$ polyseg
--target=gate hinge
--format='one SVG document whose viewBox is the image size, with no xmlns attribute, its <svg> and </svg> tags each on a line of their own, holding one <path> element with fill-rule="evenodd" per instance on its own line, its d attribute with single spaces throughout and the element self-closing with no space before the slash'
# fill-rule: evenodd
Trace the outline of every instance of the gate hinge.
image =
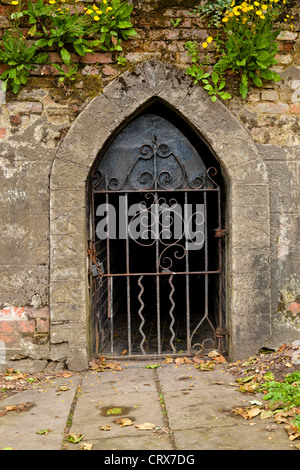
<svg viewBox="0 0 300 470">
<path fill-rule="evenodd" d="M 228 335 L 230 335 L 230 333 L 229 329 L 223 328 L 216 328 L 216 332 L 215 333 L 217 337 L 224 337 Z"/>
<path fill-rule="evenodd" d="M 225 229 L 215 229 L 215 234 L 214 236 L 218 238 L 223 237 L 225 237 L 228 233 L 229 232 Z"/>
</svg>

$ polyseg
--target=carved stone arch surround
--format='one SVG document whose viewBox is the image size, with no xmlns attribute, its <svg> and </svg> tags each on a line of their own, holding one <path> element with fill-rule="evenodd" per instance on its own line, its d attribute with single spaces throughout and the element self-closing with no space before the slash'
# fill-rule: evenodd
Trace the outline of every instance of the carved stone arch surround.
<svg viewBox="0 0 300 470">
<path fill-rule="evenodd" d="M 200 135 L 214 154 L 222 167 L 227 185 L 227 257 L 226 264 L 227 286 L 227 315 L 230 332 L 228 344 L 230 359 L 236 360 L 256 353 L 270 337 L 271 331 L 270 292 L 270 267 L 269 263 L 270 247 L 269 184 L 266 168 L 255 144 L 243 126 L 224 104 L 218 101 L 213 103 L 203 89 L 193 84 L 183 71 L 167 63 L 151 59 L 122 74 L 105 87 L 102 94 L 93 99 L 76 119 L 65 138 L 53 163 L 50 182 L 50 324 L 51 344 L 68 343 L 68 356 L 67 363 L 70 369 L 80 370 L 87 368 L 89 358 L 90 298 L 88 285 L 86 184 L 92 166 L 99 152 L 115 130 L 138 110 L 141 106 L 154 97 L 162 99 L 183 117 Z"/>
</svg>

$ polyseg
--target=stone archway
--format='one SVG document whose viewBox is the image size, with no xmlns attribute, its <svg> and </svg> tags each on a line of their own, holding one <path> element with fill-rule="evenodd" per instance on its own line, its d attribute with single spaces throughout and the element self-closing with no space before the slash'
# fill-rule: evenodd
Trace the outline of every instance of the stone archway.
<svg viewBox="0 0 300 470">
<path fill-rule="evenodd" d="M 165 102 L 183 117 L 199 134 L 213 152 L 223 169 L 228 184 L 227 193 L 228 206 L 227 289 L 227 313 L 230 332 L 229 343 L 229 355 L 233 361 L 255 353 L 270 338 L 271 326 L 270 301 L 270 268 L 269 264 L 270 244 L 269 195 L 268 177 L 265 166 L 256 146 L 243 126 L 221 102 L 212 103 L 206 92 L 196 85 L 178 68 L 153 59 L 140 64 L 116 78 L 104 89 L 102 94 L 93 99 L 74 122 L 58 152 L 52 168 L 50 183 L 50 302 L 51 344 L 68 343 L 68 367 L 75 370 L 81 370 L 87 367 L 89 356 L 89 328 L 90 298 L 87 277 L 87 250 L 86 183 L 91 168 L 99 152 L 116 131 L 148 101 L 156 97 Z"/>
</svg>

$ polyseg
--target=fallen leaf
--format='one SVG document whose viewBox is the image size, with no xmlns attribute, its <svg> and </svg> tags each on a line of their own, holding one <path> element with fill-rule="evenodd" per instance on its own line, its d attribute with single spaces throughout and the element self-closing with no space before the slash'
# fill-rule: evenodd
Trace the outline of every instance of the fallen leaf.
<svg viewBox="0 0 300 470">
<path fill-rule="evenodd" d="M 139 425 L 135 425 L 136 428 L 140 430 L 150 430 L 155 428 L 155 424 L 149 423 L 145 422 L 147 423 L 145 423 Z"/>
<path fill-rule="evenodd" d="M 121 353 L 121 355 L 123 355 L 127 354 L 128 350 L 127 352 L 127 349 L 124 349 Z"/>
<path fill-rule="evenodd" d="M 198 357 L 195 356 L 193 359 L 194 362 L 199 363 L 203 363 L 204 361 L 202 358 Z"/>
<path fill-rule="evenodd" d="M 209 362 L 204 362 L 198 365 L 195 365 L 194 363 L 194 367 L 200 370 L 204 371 L 208 371 L 213 370 L 216 366 L 215 362 L 211 361 L 207 361 Z"/>
<path fill-rule="evenodd" d="M 57 376 L 65 378 L 68 378 L 72 376 L 73 375 L 72 372 L 61 372 L 63 373 L 58 373 Z"/>
<path fill-rule="evenodd" d="M 45 430 L 37 431 L 36 434 L 41 435 L 45 435 L 47 436 L 51 430 L 49 429 L 43 429 Z"/>
<path fill-rule="evenodd" d="M 108 363 L 103 366 L 107 369 L 115 370 L 119 371 L 123 369 L 122 368 L 120 365 L 112 363 Z"/>
<path fill-rule="evenodd" d="M 120 418 L 115 420 L 116 423 L 121 425 L 121 427 L 125 427 L 133 425 L 133 422 L 128 418 Z"/>
<path fill-rule="evenodd" d="M 60 391 L 66 391 L 70 390 L 70 388 L 66 386 L 62 386 L 57 389 L 58 393 Z"/>
<path fill-rule="evenodd" d="M 67 441 L 71 442 L 75 444 L 79 443 L 83 438 L 84 437 L 83 434 L 70 433 L 67 438 Z"/>
<path fill-rule="evenodd" d="M 161 364 L 154 364 L 150 365 L 146 365 L 145 368 L 148 369 L 155 369 L 161 366 L 159 365 Z"/>
<path fill-rule="evenodd" d="M 79 450 L 92 450 L 92 448 L 94 444 L 90 443 L 82 443 L 79 448 Z"/>
<path fill-rule="evenodd" d="M 121 414 L 122 412 L 122 408 L 116 407 L 112 407 L 114 408 L 109 409 L 106 414 L 108 415 L 115 414 Z"/>
<path fill-rule="evenodd" d="M 237 382 L 240 383 L 246 383 L 252 380 L 256 377 L 256 375 L 252 375 L 250 376 L 236 379 Z"/>
<path fill-rule="evenodd" d="M 108 425 L 101 425 L 100 427 L 99 425 L 99 430 L 106 431 L 110 431 L 111 429 L 112 428 Z"/>
<path fill-rule="evenodd" d="M 166 364 L 172 364 L 174 361 L 174 359 L 169 357 L 167 357 L 164 361 L 163 363 Z"/>
<path fill-rule="evenodd" d="M 15 449 L 10 447 L 6 447 L 1 450 L 15 450 Z"/>
<path fill-rule="evenodd" d="M 220 355 L 213 358 L 215 362 L 220 364 L 223 363 L 227 362 L 223 355 L 219 354 Z"/>
<path fill-rule="evenodd" d="M 273 416 L 273 412 L 270 410 L 267 411 L 263 410 L 260 415 L 260 419 L 263 420 L 263 419 L 267 419 Z"/>
<path fill-rule="evenodd" d="M 184 364 L 185 363 L 185 359 L 183 358 L 176 358 L 175 361 L 176 364 Z"/>
<path fill-rule="evenodd" d="M 214 358 L 220 355 L 218 351 L 217 350 L 214 350 L 210 351 L 207 355 L 209 356 L 207 357 Z"/>
<path fill-rule="evenodd" d="M 261 409 L 257 407 L 246 408 L 236 407 L 238 408 L 234 408 L 232 411 L 234 414 L 239 415 L 246 419 L 251 419 L 261 413 Z"/>
<path fill-rule="evenodd" d="M 30 404 L 21 404 L 19 405 L 13 405 L 5 406 L 0 413 L 0 417 L 4 416 L 7 412 L 14 411 L 20 412 L 25 410 L 27 408 L 31 406 Z"/>
</svg>

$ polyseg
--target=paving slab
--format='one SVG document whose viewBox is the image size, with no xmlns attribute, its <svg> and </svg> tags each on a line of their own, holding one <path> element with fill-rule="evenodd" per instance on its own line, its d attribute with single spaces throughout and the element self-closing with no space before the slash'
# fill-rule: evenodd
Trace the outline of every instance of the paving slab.
<svg viewBox="0 0 300 470">
<path fill-rule="evenodd" d="M 0 401 L 0 408 L 1 410 L 8 406 L 21 405 L 27 405 L 24 411 L 10 411 L 5 413 L 0 419 L 0 449 L 10 447 L 16 450 L 60 450 L 62 445 L 66 423 L 67 423 L 76 388 L 80 378 L 76 375 L 71 378 L 65 379 L 60 378 L 42 384 L 40 389 L 22 391 L 15 395 Z M 36 433 L 46 429 L 50 429 L 49 435 L 41 435 Z M 61 392 L 57 390 L 62 386 L 68 388 L 68 390 Z"/>
<path fill-rule="evenodd" d="M 73 418 L 71 432 L 84 435 L 84 442 L 93 443 L 95 449 L 125 450 L 132 449 L 138 450 L 153 449 L 172 449 L 168 433 L 160 432 L 166 425 L 160 402 L 156 384 L 155 371 L 135 366 L 116 372 L 93 373 L 85 374 L 82 383 L 81 388 Z M 121 418 L 129 418 L 133 424 L 129 426 L 123 427 L 115 421 Z M 141 430 L 135 427 L 149 422 L 154 425 L 154 430 Z M 101 426 L 110 426 L 108 431 L 100 430 Z M 69 445 L 70 450 L 79 446 Z"/>
<path fill-rule="evenodd" d="M 122 363 L 122 370 L 89 371 L 79 374 L 74 373 L 70 378 L 58 378 L 48 383 L 42 383 L 40 389 L 22 391 L 10 397 L 0 401 L 0 410 L 7 406 L 24 404 L 30 405 L 23 411 L 10 411 L 0 417 L 0 449 L 10 447 L 19 450 L 78 450 L 83 443 L 93 444 L 92 450 L 113 451 L 163 451 L 169 453 L 185 451 L 212 450 L 295 450 L 299 440 L 293 442 L 289 440 L 283 425 L 274 426 L 273 418 L 262 420 L 257 416 L 249 421 L 232 413 L 232 408 L 249 406 L 253 399 L 263 401 L 261 394 L 243 394 L 237 390 L 235 379 L 226 369 L 219 368 L 212 371 L 201 371 L 188 364 L 181 365 L 167 364 L 155 369 L 146 369 L 146 362 L 142 362 Z M 68 433 L 83 434 L 83 440 L 75 445 L 65 440 Z M 131 426 L 122 427 L 115 419 L 128 418 L 133 422 Z M 135 426 L 144 423 L 153 423 L 154 429 L 140 430 Z M 49 435 L 40 435 L 36 433 L 44 429 L 50 429 Z M 110 426 L 108 431 L 100 430 L 101 426 Z M 65 386 L 65 391 L 58 391 L 60 386 Z"/>
</svg>

